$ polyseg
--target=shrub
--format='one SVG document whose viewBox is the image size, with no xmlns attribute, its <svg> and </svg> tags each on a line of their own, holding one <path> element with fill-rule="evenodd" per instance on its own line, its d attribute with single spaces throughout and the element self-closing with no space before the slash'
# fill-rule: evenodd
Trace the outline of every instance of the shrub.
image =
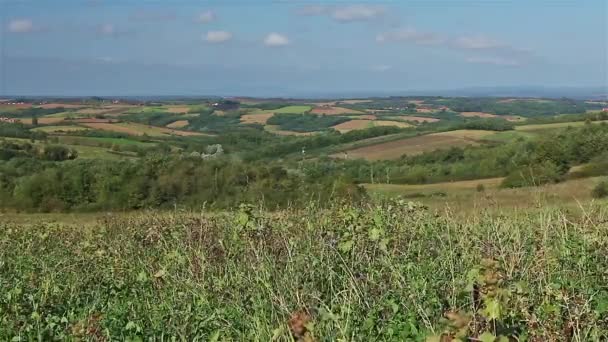
<svg viewBox="0 0 608 342">
<path fill-rule="evenodd" d="M 592 191 L 592 197 L 600 199 L 600 198 L 604 198 L 608 197 L 608 181 L 603 181 L 598 184 L 594 188 Z"/>
<path fill-rule="evenodd" d="M 563 173 L 557 165 L 550 161 L 547 161 L 533 165 L 524 166 L 508 175 L 502 183 L 501 187 L 511 188 L 531 186 L 535 186 L 552 183 L 557 183 L 563 179 Z"/>
</svg>

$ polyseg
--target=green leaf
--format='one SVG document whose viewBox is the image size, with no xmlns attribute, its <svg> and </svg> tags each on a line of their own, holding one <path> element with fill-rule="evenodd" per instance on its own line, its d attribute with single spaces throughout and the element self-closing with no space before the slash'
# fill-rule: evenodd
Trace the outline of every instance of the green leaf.
<svg viewBox="0 0 608 342">
<path fill-rule="evenodd" d="M 137 281 L 142 283 L 147 281 L 148 279 L 147 274 L 146 272 L 142 270 L 138 275 L 137 277 Z"/>
<path fill-rule="evenodd" d="M 484 333 L 478 337 L 478 340 L 482 342 L 493 342 L 497 339 L 496 338 L 493 334 L 489 332 L 486 332 Z"/>
<path fill-rule="evenodd" d="M 341 252 L 346 253 L 352 250 L 354 243 L 354 241 L 352 240 L 347 240 L 349 241 L 345 241 L 338 244 L 338 248 Z"/>
<path fill-rule="evenodd" d="M 369 232 L 369 239 L 372 241 L 378 241 L 382 233 L 382 230 L 377 228 L 372 228 Z"/>
<path fill-rule="evenodd" d="M 501 314 L 501 306 L 499 302 L 495 299 L 491 298 L 486 298 L 484 302 L 485 303 L 485 307 L 483 311 L 484 314 L 487 319 L 495 320 L 500 318 Z"/>
<path fill-rule="evenodd" d="M 220 335 L 220 331 L 218 330 L 214 332 L 213 335 L 211 335 L 208 341 L 213 342 L 215 342 L 219 340 Z"/>
</svg>

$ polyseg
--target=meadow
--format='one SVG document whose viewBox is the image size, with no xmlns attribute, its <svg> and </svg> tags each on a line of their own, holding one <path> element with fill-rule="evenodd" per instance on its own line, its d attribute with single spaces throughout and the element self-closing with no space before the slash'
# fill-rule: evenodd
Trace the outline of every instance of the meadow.
<svg viewBox="0 0 608 342">
<path fill-rule="evenodd" d="M 488 216 L 481 211 L 465 220 L 449 213 L 438 215 L 413 202 L 398 201 L 372 205 L 336 205 L 323 210 L 312 204 L 305 208 L 271 212 L 245 205 L 234 211 L 214 213 L 194 211 L 158 212 L 104 215 L 86 223 L 19 222 L 0 221 L 0 293 L 0 340 L 183 340 L 334 341 L 338 340 L 429 341 L 460 340 L 600 341 L 608 338 L 608 294 L 606 286 L 608 212 L 605 206 L 583 206 L 580 213 L 544 208 Z"/>
</svg>

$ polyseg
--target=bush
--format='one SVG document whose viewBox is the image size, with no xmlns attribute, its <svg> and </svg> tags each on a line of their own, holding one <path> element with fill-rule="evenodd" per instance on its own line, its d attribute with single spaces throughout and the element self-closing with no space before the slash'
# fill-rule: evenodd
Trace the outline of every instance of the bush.
<svg viewBox="0 0 608 342">
<path fill-rule="evenodd" d="M 592 197 L 595 198 L 599 199 L 608 197 L 608 181 L 603 181 L 598 184 L 597 184 L 592 191 Z"/>
<path fill-rule="evenodd" d="M 502 187 L 511 188 L 531 186 L 535 186 L 552 183 L 557 183 L 563 180 L 564 175 L 560 168 L 552 162 L 546 161 L 541 163 L 533 165 L 525 166 L 513 172 L 505 178 L 501 185 Z"/>
</svg>

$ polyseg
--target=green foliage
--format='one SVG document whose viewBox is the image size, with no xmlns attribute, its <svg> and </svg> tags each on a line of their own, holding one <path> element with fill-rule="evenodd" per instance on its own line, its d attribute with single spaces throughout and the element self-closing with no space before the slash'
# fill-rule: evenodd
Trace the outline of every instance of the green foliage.
<svg viewBox="0 0 608 342">
<path fill-rule="evenodd" d="M 0 122 L 0 137 L 20 138 L 29 139 L 41 140 L 45 139 L 48 135 L 44 132 L 38 131 L 32 131 L 26 126 L 20 123 L 8 123 Z"/>
<path fill-rule="evenodd" d="M 0 184 L 2 191 L 10 197 L 2 202 L 3 207 L 37 211 L 90 210 L 108 209 L 121 210 L 175 206 L 194 207 L 206 204 L 214 208 L 232 207 L 243 201 L 254 201 L 260 198 L 270 207 L 299 206 L 312 200 L 325 203 L 332 198 L 358 200 L 365 196 L 362 189 L 343 177 L 313 179 L 299 173 L 288 171 L 276 163 L 244 163 L 223 158 L 201 159 L 199 152 L 198 157 L 151 157 L 136 161 L 124 160 L 78 160 L 60 163 L 33 162 L 30 169 L 24 169 L 15 161 L 0 163 L 0 175 L 6 175 Z M 40 159 L 55 161 L 75 158 L 75 152 L 60 146 L 44 145 Z"/>
<path fill-rule="evenodd" d="M 454 129 L 462 129 L 481 130 L 504 131 L 513 130 L 515 126 L 513 123 L 499 118 L 491 118 L 487 119 L 482 119 L 466 120 L 465 122 L 454 125 Z"/>
<path fill-rule="evenodd" d="M 344 117 L 307 114 L 275 114 L 266 122 L 270 125 L 278 125 L 282 130 L 286 130 L 300 132 L 305 132 L 320 131 L 343 122 L 349 121 L 351 119 Z"/>
<path fill-rule="evenodd" d="M 483 98 L 467 97 L 460 98 L 441 98 L 440 101 L 436 100 L 427 100 L 431 103 L 444 105 L 457 112 L 485 112 L 500 115 L 518 115 L 526 117 L 532 117 L 547 116 L 568 113 L 583 113 L 590 107 L 583 101 L 567 99 L 553 99 L 549 100 L 539 99 L 520 99 L 503 101 L 505 99 L 482 97 Z"/>
<path fill-rule="evenodd" d="M 608 337 L 608 296 L 605 279 L 607 237 L 604 229 L 608 211 L 599 208 L 580 219 L 555 211 L 517 215 L 481 216 L 465 221 L 438 216 L 413 203 L 393 202 L 380 205 L 357 206 L 336 204 L 326 210 L 311 206 L 305 209 L 268 212 L 251 205 L 241 205 L 238 210 L 219 213 L 147 211 L 130 215 L 104 215 L 95 223 L 68 227 L 60 223 L 16 224 L 0 220 L 0 340 L 131 340 L 290 341 L 294 340 L 345 341 L 409 341 L 469 339 L 473 341 L 605 341 Z"/>
<path fill-rule="evenodd" d="M 593 188 L 592 192 L 592 196 L 599 199 L 608 197 L 608 181 L 602 181 Z"/>
</svg>

